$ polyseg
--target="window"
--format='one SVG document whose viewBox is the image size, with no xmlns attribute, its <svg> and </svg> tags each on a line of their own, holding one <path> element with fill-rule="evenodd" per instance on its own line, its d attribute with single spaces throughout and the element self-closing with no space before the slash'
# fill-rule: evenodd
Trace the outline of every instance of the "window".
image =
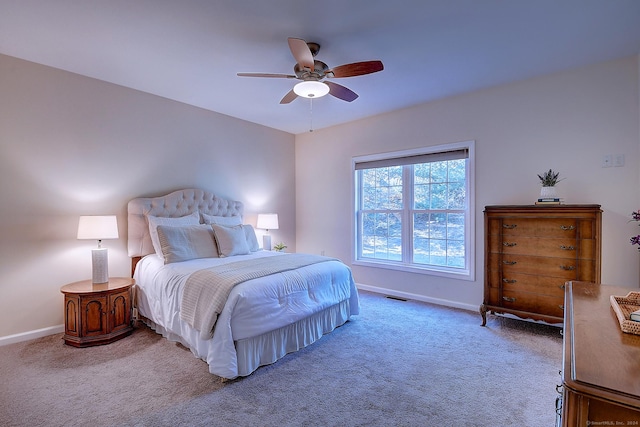
<svg viewBox="0 0 640 427">
<path fill-rule="evenodd" d="M 473 280 L 473 206 L 472 199 L 473 141 L 422 149 L 353 158 L 355 198 L 355 264 L 368 265 L 429 273 Z"/>
</svg>

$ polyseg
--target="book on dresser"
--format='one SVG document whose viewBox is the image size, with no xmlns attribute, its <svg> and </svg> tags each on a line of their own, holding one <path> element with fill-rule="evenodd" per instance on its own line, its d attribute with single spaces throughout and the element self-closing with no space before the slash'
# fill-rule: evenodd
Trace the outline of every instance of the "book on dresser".
<svg viewBox="0 0 640 427">
<path fill-rule="evenodd" d="M 486 313 L 514 315 L 524 319 L 538 320 L 556 324 L 562 323 L 564 316 L 564 289 L 566 281 L 575 280 L 600 283 L 601 245 L 601 205 L 558 204 L 549 206 L 539 205 L 505 205 L 485 207 L 485 270 L 484 299 L 480 309 L 482 325 L 486 325 Z"/>
<path fill-rule="evenodd" d="M 560 198 L 540 198 L 534 203 L 537 205 L 559 205 L 564 203 L 564 200 Z"/>
</svg>

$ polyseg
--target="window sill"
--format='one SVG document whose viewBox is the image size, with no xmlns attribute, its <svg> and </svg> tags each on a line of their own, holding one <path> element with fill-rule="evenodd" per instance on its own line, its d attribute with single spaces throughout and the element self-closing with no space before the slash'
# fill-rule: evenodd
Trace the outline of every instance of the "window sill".
<svg viewBox="0 0 640 427">
<path fill-rule="evenodd" d="M 395 264 L 370 260 L 355 260 L 351 263 L 354 265 L 366 267 L 387 269 L 407 272 L 428 275 L 451 278 L 453 279 L 469 281 L 474 281 L 475 279 L 474 275 L 469 270 L 438 269 L 433 267 L 425 267 L 411 266 L 403 264 Z"/>
</svg>

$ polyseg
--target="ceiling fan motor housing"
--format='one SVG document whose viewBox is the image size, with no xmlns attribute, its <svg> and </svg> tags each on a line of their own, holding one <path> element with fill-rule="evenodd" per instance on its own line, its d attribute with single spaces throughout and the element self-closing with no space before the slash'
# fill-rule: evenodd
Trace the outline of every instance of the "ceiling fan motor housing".
<svg viewBox="0 0 640 427">
<path fill-rule="evenodd" d="M 325 76 L 325 72 L 330 68 L 323 62 L 318 60 L 314 60 L 314 70 L 310 71 L 302 67 L 298 64 L 295 64 L 294 68 L 294 72 L 299 79 L 306 80 L 316 80 L 321 81 Z"/>
</svg>

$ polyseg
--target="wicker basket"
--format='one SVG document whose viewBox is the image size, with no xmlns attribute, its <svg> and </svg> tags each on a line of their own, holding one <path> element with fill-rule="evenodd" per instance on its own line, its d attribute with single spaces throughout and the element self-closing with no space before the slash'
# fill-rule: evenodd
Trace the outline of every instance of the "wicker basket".
<svg viewBox="0 0 640 427">
<path fill-rule="evenodd" d="M 611 305 L 617 316 L 622 332 L 640 335 L 640 322 L 630 320 L 630 313 L 640 309 L 640 292 L 630 292 L 625 296 L 610 296 Z"/>
</svg>

